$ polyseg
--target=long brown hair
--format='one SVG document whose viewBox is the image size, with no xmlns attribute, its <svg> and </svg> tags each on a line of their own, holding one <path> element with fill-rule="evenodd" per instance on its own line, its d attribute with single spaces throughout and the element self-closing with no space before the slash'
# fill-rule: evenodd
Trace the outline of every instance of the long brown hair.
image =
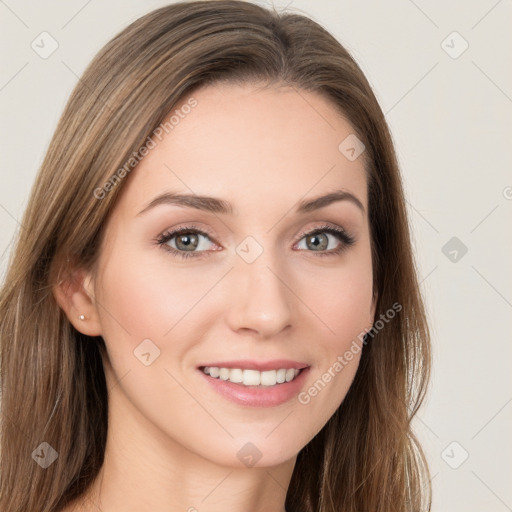
<svg viewBox="0 0 512 512">
<path fill-rule="evenodd" d="M 105 348 L 103 338 L 88 338 L 74 329 L 52 295 L 53 287 L 75 264 L 92 268 L 97 258 L 103 229 L 126 180 L 111 180 L 179 102 L 199 87 L 221 81 L 288 84 L 298 89 L 320 92 L 347 118 L 366 147 L 365 158 L 375 291 L 378 295 L 375 318 L 380 318 L 396 303 L 402 306 L 400 313 L 366 341 L 356 376 L 344 401 L 322 430 L 299 452 L 286 499 L 286 509 L 304 512 L 397 512 L 430 510 L 431 494 L 428 465 L 411 427 L 411 420 L 425 397 L 431 362 L 429 331 L 419 288 L 400 173 L 388 126 L 369 84 L 355 61 L 337 40 L 311 19 L 294 13 L 277 13 L 242 0 L 180 2 L 154 11 L 132 23 L 101 50 L 79 80 L 65 108 L 36 179 L 8 267 L 0 299 L 1 417 L 0 509 L 5 512 L 56 512 L 87 490 L 101 468 L 106 443 L 108 394 L 102 364 Z M 35 463 L 33 453 L 45 441 L 59 453 L 56 461 L 45 469 Z M 112 185 L 100 200 L 95 192 L 110 180 Z"/>
</svg>

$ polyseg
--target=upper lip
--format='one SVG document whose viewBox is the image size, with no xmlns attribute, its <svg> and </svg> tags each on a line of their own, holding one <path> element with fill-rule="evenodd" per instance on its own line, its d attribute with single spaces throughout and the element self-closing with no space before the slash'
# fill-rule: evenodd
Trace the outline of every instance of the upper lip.
<svg viewBox="0 0 512 512">
<path fill-rule="evenodd" d="M 210 367 L 229 368 L 234 368 L 255 370 L 262 371 L 278 369 L 302 369 L 308 367 L 309 365 L 305 363 L 286 359 L 277 359 L 275 360 L 262 361 L 250 360 L 217 361 L 199 365 L 198 368 Z"/>
</svg>

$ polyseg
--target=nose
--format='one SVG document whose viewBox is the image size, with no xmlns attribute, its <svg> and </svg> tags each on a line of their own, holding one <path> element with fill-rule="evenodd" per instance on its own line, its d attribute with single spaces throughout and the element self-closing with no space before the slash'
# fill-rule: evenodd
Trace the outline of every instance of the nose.
<svg viewBox="0 0 512 512">
<path fill-rule="evenodd" d="M 257 333 L 258 337 L 267 339 L 275 336 L 292 325 L 293 295 L 285 273 L 273 258 L 265 257 L 265 252 L 255 261 L 249 264 L 240 259 L 235 263 L 235 267 L 229 275 L 230 285 L 227 310 L 227 322 L 232 330 L 240 333 L 247 332 Z"/>
</svg>

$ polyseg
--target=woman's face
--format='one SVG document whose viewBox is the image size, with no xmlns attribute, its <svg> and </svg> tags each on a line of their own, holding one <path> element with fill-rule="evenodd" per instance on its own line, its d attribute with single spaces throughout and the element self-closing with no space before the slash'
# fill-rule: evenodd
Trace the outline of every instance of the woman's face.
<svg viewBox="0 0 512 512">
<path fill-rule="evenodd" d="M 322 428 L 344 399 L 359 364 L 362 333 L 373 323 L 372 269 L 365 169 L 351 127 L 321 95 L 288 87 L 257 90 L 254 86 L 216 85 L 194 92 L 194 108 L 180 108 L 172 126 L 158 132 L 138 167 L 131 172 L 107 225 L 97 269 L 89 282 L 109 358 L 105 367 L 110 396 L 110 414 L 119 416 L 135 431 L 143 430 L 164 449 L 184 449 L 216 463 L 232 466 L 270 466 L 293 458 Z M 305 205 L 326 195 L 326 199 Z"/>
</svg>

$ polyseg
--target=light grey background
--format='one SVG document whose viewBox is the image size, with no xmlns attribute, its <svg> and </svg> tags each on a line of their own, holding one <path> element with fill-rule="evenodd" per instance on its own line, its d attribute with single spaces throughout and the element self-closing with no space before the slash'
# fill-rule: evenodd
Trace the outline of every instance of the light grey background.
<svg viewBox="0 0 512 512">
<path fill-rule="evenodd" d="M 419 270 L 432 328 L 435 365 L 428 400 L 414 424 L 426 450 L 433 472 L 434 512 L 512 511 L 512 389 L 511 380 L 512 244 L 510 233 L 512 210 L 511 136 L 512 132 L 512 2 L 504 0 L 460 2 L 396 0 L 386 1 L 274 1 L 275 8 L 306 13 L 332 32 L 353 54 L 372 84 L 392 130 L 404 176 Z M 0 102 L 1 108 L 0 269 L 4 275 L 11 242 L 28 199 L 29 191 L 67 97 L 90 59 L 114 35 L 138 17 L 169 2 L 153 0 L 65 0 L 55 1 L 0 0 Z M 39 35 L 46 30 L 59 45 L 53 54 L 44 59 L 31 48 L 32 41 L 40 53 L 51 49 L 51 38 Z"/>
</svg>

